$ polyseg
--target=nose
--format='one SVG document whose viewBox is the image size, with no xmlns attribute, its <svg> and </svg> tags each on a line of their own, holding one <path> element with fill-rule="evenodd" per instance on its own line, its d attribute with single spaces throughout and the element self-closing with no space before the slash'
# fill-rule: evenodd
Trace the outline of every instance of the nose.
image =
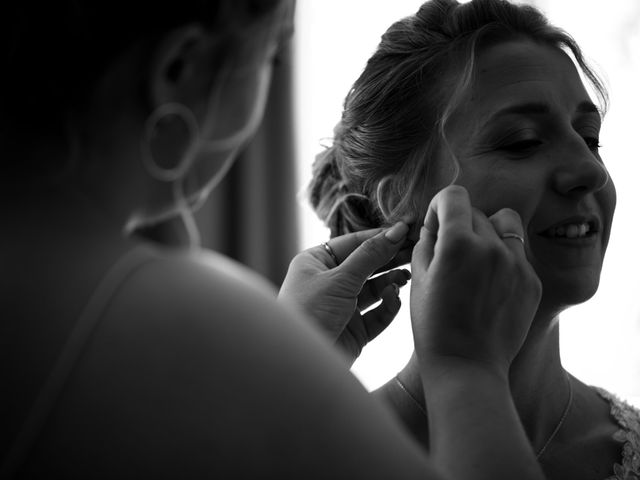
<svg viewBox="0 0 640 480">
<path fill-rule="evenodd" d="M 581 138 L 581 145 L 575 145 L 566 152 L 555 172 L 554 179 L 554 185 L 556 190 L 561 194 L 565 196 L 583 196 L 587 194 L 596 192 L 605 187 L 609 181 L 609 175 L 606 168 L 598 156 L 592 151 L 587 146 Z"/>
</svg>

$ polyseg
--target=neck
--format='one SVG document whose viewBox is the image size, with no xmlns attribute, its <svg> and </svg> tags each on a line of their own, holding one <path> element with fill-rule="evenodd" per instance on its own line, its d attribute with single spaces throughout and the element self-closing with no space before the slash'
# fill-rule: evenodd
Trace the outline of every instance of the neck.
<svg viewBox="0 0 640 480">
<path fill-rule="evenodd" d="M 566 409 L 569 396 L 569 386 L 567 374 L 561 364 L 559 348 L 559 327 L 558 316 L 535 319 L 525 342 L 519 353 L 513 362 L 510 371 L 510 384 L 513 400 L 527 434 L 536 452 L 540 450 L 554 430 Z"/>
<path fill-rule="evenodd" d="M 199 246 L 199 237 L 196 230 L 195 236 L 188 224 L 190 219 L 184 216 L 176 215 L 162 222 L 146 225 L 142 225 L 131 233 L 146 240 L 166 246 L 181 248 L 194 248 Z M 193 216 L 190 220 L 193 221 Z"/>
<path fill-rule="evenodd" d="M 513 362 L 510 371 L 510 386 L 514 403 L 524 427 L 537 454 L 550 437 L 560 421 L 566 408 L 569 397 L 569 386 L 566 373 L 561 364 L 559 349 L 559 327 L 557 315 L 538 315 L 534 321 L 527 337 L 519 353 Z M 408 364 L 399 375 L 403 383 L 420 403 L 424 406 L 424 400 L 417 358 L 414 352 Z"/>
</svg>

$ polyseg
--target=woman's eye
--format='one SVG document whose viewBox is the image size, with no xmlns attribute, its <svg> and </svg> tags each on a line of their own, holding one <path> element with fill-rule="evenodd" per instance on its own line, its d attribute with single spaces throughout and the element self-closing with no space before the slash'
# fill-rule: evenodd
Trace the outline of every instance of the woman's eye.
<svg viewBox="0 0 640 480">
<path fill-rule="evenodd" d="M 583 137 L 584 140 L 589 149 L 597 152 L 598 150 L 601 146 L 599 142 L 599 138 L 595 137 Z"/>
<path fill-rule="evenodd" d="M 528 139 L 526 140 L 522 140 L 507 144 L 501 147 L 501 149 L 511 152 L 524 152 L 534 148 L 542 144 L 542 141 L 535 139 Z"/>
</svg>

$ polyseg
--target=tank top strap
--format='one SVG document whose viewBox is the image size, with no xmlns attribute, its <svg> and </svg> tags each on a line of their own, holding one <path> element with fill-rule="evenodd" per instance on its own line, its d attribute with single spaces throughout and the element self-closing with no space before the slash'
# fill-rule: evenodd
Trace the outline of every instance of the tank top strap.
<svg viewBox="0 0 640 480">
<path fill-rule="evenodd" d="M 38 437 L 48 417 L 73 369 L 110 302 L 127 279 L 142 266 L 160 256 L 152 247 L 140 245 L 129 250 L 118 259 L 106 273 L 84 307 L 55 364 L 39 392 L 20 430 L 4 458 L 0 467 L 0 479 L 10 479 L 18 471 Z"/>
</svg>

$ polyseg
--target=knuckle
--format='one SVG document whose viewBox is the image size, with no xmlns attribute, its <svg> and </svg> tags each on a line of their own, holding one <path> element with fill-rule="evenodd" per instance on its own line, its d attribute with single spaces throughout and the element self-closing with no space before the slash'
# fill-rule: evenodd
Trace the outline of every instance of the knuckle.
<svg viewBox="0 0 640 480">
<path fill-rule="evenodd" d="M 343 290 L 352 294 L 359 294 L 366 280 L 356 273 L 348 270 L 339 270 L 335 269 L 327 273 L 330 273 L 330 277 L 329 281 L 335 288 Z"/>
</svg>

